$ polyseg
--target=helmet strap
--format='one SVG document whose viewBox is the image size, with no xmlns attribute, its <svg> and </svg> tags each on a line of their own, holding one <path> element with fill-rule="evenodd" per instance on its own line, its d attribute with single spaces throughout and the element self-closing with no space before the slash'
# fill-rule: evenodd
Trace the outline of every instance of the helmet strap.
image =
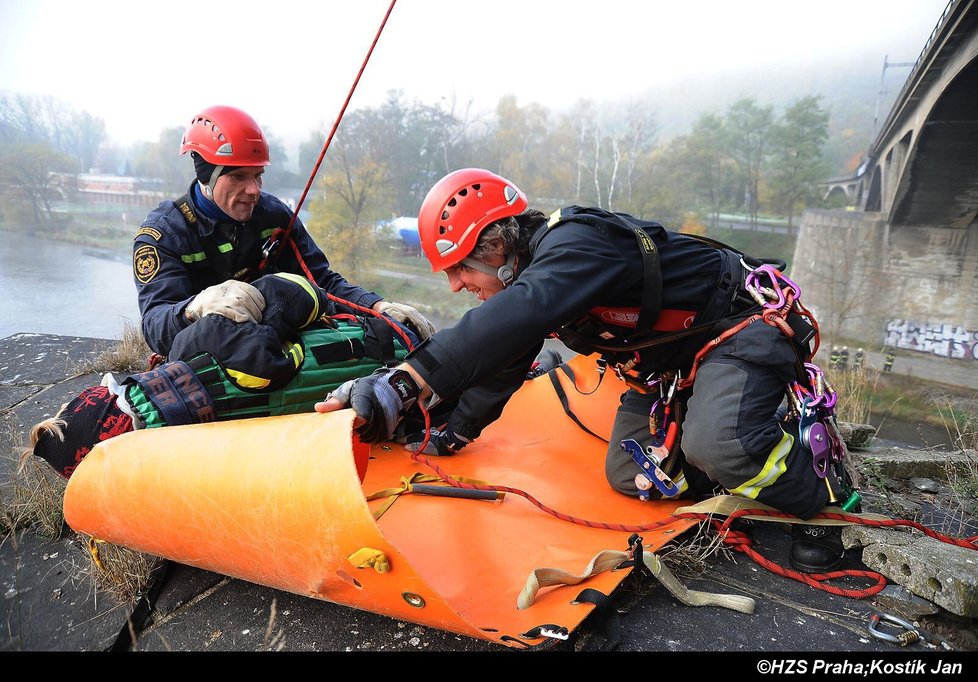
<svg viewBox="0 0 978 682">
<path fill-rule="evenodd" d="M 207 183 L 204 183 L 199 180 L 204 196 L 208 199 L 214 201 L 214 191 L 216 183 L 225 167 L 222 165 L 216 165 Z"/>
<path fill-rule="evenodd" d="M 462 259 L 461 263 L 467 266 L 483 273 L 497 278 L 502 282 L 504 287 L 509 286 L 515 277 L 515 273 L 516 253 L 511 253 L 507 258 L 505 263 L 497 269 L 495 269 L 481 261 L 469 257 Z"/>
</svg>

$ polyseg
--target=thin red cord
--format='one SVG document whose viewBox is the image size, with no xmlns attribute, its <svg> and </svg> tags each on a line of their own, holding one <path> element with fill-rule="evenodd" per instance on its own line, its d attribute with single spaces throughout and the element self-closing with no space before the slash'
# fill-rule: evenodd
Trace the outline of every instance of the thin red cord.
<svg viewBox="0 0 978 682">
<path fill-rule="evenodd" d="M 391 0 L 390 4 L 378 29 L 338 115 L 322 148 L 318 158 L 289 222 L 282 239 L 291 241 L 290 235 L 300 210 L 320 168 L 322 162 L 348 106 L 375 47 L 385 27 L 397 0 Z M 311 276 L 310 280 L 315 281 Z"/>
</svg>

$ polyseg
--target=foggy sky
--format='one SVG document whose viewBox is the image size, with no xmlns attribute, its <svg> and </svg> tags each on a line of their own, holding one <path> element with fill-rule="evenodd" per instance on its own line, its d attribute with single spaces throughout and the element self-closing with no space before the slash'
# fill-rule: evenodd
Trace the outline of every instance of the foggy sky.
<svg viewBox="0 0 978 682">
<path fill-rule="evenodd" d="M 654 86 L 693 87 L 699 77 L 766 69 L 781 73 L 822 64 L 830 70 L 857 64 L 881 68 L 883 61 L 914 61 L 947 4 L 946 0 L 823 0 L 814 3 L 783 0 L 671 0 L 497 0 L 488 4 L 442 0 L 398 0 L 350 106 L 376 106 L 392 88 L 427 104 L 455 98 L 490 110 L 501 95 L 515 93 L 521 103 L 536 101 L 554 110 L 584 98 L 607 103 L 641 95 Z M 117 0 L 0 0 L 0 91 L 53 96 L 105 120 L 109 137 L 123 145 L 138 140 L 154 141 L 164 127 L 182 126 L 200 108 L 220 102 L 245 108 L 280 138 L 293 142 L 315 129 L 327 130 L 339 110 L 390 3 L 386 0 L 275 1 L 239 0 L 128 2 Z"/>
</svg>

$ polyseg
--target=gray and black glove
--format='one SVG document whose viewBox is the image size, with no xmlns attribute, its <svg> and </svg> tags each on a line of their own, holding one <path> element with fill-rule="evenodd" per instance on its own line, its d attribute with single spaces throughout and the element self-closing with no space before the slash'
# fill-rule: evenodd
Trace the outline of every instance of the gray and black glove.
<svg viewBox="0 0 978 682">
<path fill-rule="evenodd" d="M 398 369 L 383 367 L 368 376 L 345 382 L 326 397 L 334 398 L 355 411 L 366 422 L 356 429 L 362 441 L 369 443 L 377 443 L 391 440 L 399 421 L 408 410 L 416 404 L 420 393 L 420 388 L 408 372 Z"/>
<path fill-rule="evenodd" d="M 421 453 L 430 456 L 452 456 L 472 441 L 456 434 L 448 427 L 443 431 L 430 429 L 430 438 Z M 424 440 L 425 432 L 422 431 L 408 436 L 404 448 L 411 452 L 418 452 L 421 445 Z"/>
</svg>

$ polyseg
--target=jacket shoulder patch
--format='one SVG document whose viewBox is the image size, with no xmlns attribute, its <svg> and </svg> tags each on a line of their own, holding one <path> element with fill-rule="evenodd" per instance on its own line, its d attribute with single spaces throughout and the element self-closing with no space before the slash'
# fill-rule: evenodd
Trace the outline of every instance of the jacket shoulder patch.
<svg viewBox="0 0 978 682">
<path fill-rule="evenodd" d="M 159 271 L 160 267 L 160 261 L 156 247 L 148 244 L 142 244 L 134 251 L 133 260 L 134 275 L 139 282 L 145 284 L 151 281 Z"/>
<path fill-rule="evenodd" d="M 161 232 L 153 228 L 144 226 L 139 229 L 136 233 L 134 239 L 142 235 L 145 235 L 150 237 L 157 242 L 160 241 L 162 235 Z"/>
</svg>

